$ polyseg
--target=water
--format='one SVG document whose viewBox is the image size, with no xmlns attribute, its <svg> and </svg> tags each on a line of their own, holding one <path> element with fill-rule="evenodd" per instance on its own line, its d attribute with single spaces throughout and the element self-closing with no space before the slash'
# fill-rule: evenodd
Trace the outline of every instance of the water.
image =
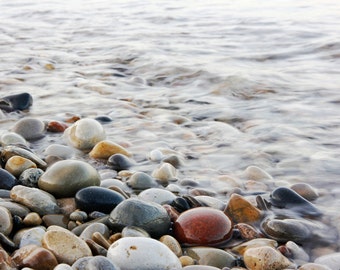
<svg viewBox="0 0 340 270">
<path fill-rule="evenodd" d="M 267 171 L 280 183 L 306 182 L 318 188 L 324 196 L 319 200 L 319 206 L 331 215 L 336 214 L 339 205 L 340 150 L 339 146 L 340 124 L 339 108 L 340 98 L 340 2 L 331 0 L 295 1 L 254 1 L 250 0 L 232 1 L 129 1 L 123 0 L 47 1 L 12 0 L 0 2 L 0 88 L 2 96 L 26 91 L 33 95 L 34 103 L 27 115 L 47 120 L 62 120 L 73 115 L 88 117 L 108 114 L 115 120 L 105 126 L 109 139 L 128 146 L 137 161 L 144 161 L 147 153 L 159 147 L 171 149 L 186 158 L 185 164 L 180 170 L 180 178 L 192 178 L 217 188 L 224 184 L 217 179 L 222 175 L 239 176 L 248 165 L 256 165 Z M 1 121 L 1 129 L 9 129 L 21 115 L 11 114 Z M 45 139 L 33 145 L 41 154 L 48 143 L 61 141 L 58 137 Z"/>
</svg>

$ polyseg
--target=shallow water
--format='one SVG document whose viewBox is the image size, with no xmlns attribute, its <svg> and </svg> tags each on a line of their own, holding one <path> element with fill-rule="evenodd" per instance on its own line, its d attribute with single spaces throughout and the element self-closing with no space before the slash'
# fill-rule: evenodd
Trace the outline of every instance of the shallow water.
<svg viewBox="0 0 340 270">
<path fill-rule="evenodd" d="M 323 195 L 317 204 L 330 215 L 338 215 L 340 187 L 340 150 L 339 146 L 340 124 L 339 108 L 340 100 L 340 3 L 336 1 L 250 1 L 151 1 L 147 3 L 139 1 L 72 1 L 42 1 L 15 0 L 0 2 L 0 88 L 2 96 L 22 92 L 30 92 L 35 101 L 29 112 L 22 114 L 14 113 L 2 118 L 0 129 L 9 129 L 18 118 L 24 115 L 47 120 L 63 120 L 73 115 L 84 117 L 111 116 L 114 121 L 105 125 L 109 140 L 127 145 L 137 161 L 144 161 L 148 152 L 159 147 L 172 149 L 185 158 L 185 164 L 180 170 L 180 178 L 192 178 L 218 190 L 224 184 L 217 179 L 222 175 L 240 175 L 248 165 L 257 165 L 272 175 L 280 183 L 306 182 L 318 188 Z M 61 142 L 60 137 L 48 137 L 32 145 L 39 154 L 50 142 Z M 154 167 L 140 167 L 147 171 Z"/>
</svg>

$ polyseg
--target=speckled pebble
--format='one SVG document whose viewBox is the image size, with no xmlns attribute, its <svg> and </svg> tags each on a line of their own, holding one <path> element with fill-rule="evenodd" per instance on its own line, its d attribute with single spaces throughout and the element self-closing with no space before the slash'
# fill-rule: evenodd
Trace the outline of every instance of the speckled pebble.
<svg viewBox="0 0 340 270">
<path fill-rule="evenodd" d="M 27 140 L 34 140 L 42 138 L 44 136 L 45 128 L 45 123 L 42 121 L 38 119 L 34 118 L 25 117 L 16 122 L 12 129 L 13 132 L 17 133 Z"/>
<path fill-rule="evenodd" d="M 38 187 L 38 181 L 40 177 L 44 172 L 42 169 L 36 168 L 29 168 L 22 172 L 20 176 L 19 177 L 19 182 L 23 185 L 29 187 Z"/>
<path fill-rule="evenodd" d="M 163 235 L 159 240 L 160 242 L 164 244 L 178 257 L 182 256 L 182 253 L 183 255 L 182 249 L 179 243 L 173 236 L 169 235 Z"/>
</svg>

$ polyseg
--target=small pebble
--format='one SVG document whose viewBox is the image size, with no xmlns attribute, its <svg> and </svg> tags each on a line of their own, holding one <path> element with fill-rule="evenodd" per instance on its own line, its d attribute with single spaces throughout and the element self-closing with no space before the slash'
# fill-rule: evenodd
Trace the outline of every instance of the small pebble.
<svg viewBox="0 0 340 270">
<path fill-rule="evenodd" d="M 183 255 L 182 249 L 179 243 L 173 236 L 169 235 L 163 235 L 159 240 L 160 242 L 164 244 L 178 257 L 182 256 L 182 253 Z"/>
<path fill-rule="evenodd" d="M 42 220 L 38 213 L 32 212 L 30 214 L 29 212 L 23 220 L 23 224 L 26 226 L 39 226 L 42 222 Z"/>
<path fill-rule="evenodd" d="M 113 142 L 105 140 L 98 142 L 93 148 L 89 154 L 90 158 L 101 159 L 107 159 L 113 155 L 116 154 L 120 154 L 124 155 L 128 157 L 131 156 L 131 152 L 130 154 L 126 149 L 119 145 Z"/>
<path fill-rule="evenodd" d="M 144 190 L 150 188 L 155 187 L 158 185 L 155 179 L 149 175 L 143 172 L 136 172 L 128 179 L 127 184 L 129 186 L 134 189 L 139 190 Z"/>
<path fill-rule="evenodd" d="M 12 129 L 12 131 L 22 136 L 24 139 L 29 140 L 35 140 L 39 139 L 43 137 L 45 132 L 45 123 L 39 119 L 26 117 L 27 118 L 23 118 L 16 122 Z"/>
<path fill-rule="evenodd" d="M 138 198 L 142 200 L 153 202 L 160 204 L 168 204 L 172 202 L 176 197 L 173 193 L 167 190 L 159 188 L 151 188 L 144 190 L 138 194 Z"/>
<path fill-rule="evenodd" d="M 246 168 L 246 169 L 243 173 L 243 177 L 248 180 L 253 180 L 257 181 L 264 180 L 271 180 L 273 179 L 272 176 L 262 169 L 256 166 L 250 166 Z"/>
<path fill-rule="evenodd" d="M 20 174 L 19 179 L 20 184 L 21 184 L 28 187 L 33 187 L 37 188 L 38 186 L 38 181 L 40 177 L 44 172 L 42 169 L 36 168 L 30 168 L 25 170 Z"/>
<path fill-rule="evenodd" d="M 19 134 L 18 134 L 14 132 L 5 132 L 5 133 L 1 135 L 0 140 L 1 144 L 4 146 L 8 145 L 19 144 L 27 146 L 28 144 L 28 143 L 24 137 Z"/>
<path fill-rule="evenodd" d="M 149 233 L 143 229 L 139 227 L 133 226 L 128 226 L 124 227 L 121 233 L 121 236 L 124 237 L 150 237 Z"/>
<path fill-rule="evenodd" d="M 120 268 L 115 265 L 112 261 L 103 256 L 96 256 L 94 257 L 84 257 L 79 259 L 72 265 L 72 269 L 75 270 L 120 270 Z"/>
<path fill-rule="evenodd" d="M 157 182 L 159 182 L 164 185 L 167 185 L 169 181 L 172 181 L 177 180 L 177 171 L 175 167 L 169 163 L 162 163 L 159 168 L 157 168 L 153 171 L 152 176 L 153 177 L 159 181 Z"/>
<path fill-rule="evenodd" d="M 10 173 L 16 177 L 18 177 L 26 170 L 32 168 L 37 168 L 37 166 L 35 163 L 28 159 L 20 156 L 13 156 L 7 160 L 5 167 L 6 170 Z"/>
<path fill-rule="evenodd" d="M 14 186 L 18 184 L 18 182 L 15 176 L 8 172 L 7 170 L 0 168 L 0 189 L 11 190 Z"/>
<path fill-rule="evenodd" d="M 126 170 L 133 166 L 134 164 L 134 162 L 129 158 L 126 155 L 119 153 L 111 155 L 108 159 L 107 164 L 107 165 L 111 167 L 114 170 L 119 171 Z"/>
</svg>

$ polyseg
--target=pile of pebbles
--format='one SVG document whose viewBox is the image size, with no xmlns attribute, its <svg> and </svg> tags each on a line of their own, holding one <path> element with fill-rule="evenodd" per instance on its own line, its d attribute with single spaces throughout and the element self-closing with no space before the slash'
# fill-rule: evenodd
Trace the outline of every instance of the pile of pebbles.
<svg viewBox="0 0 340 270">
<path fill-rule="evenodd" d="M 10 130 L 3 132 L 1 136 L 0 203 L 0 269 L 33 269 L 37 270 L 100 269 L 124 270 L 135 269 L 189 269 L 193 270 L 234 269 L 284 269 L 319 270 L 340 269 L 340 253 L 338 249 L 338 230 L 332 226 L 314 203 L 320 196 L 317 190 L 307 183 L 276 187 L 270 190 L 246 192 L 236 185 L 238 179 L 224 179 L 236 183 L 232 192 L 219 194 L 192 182 L 178 179 L 178 171 L 181 166 L 181 156 L 164 153 L 158 148 L 146 154 L 149 160 L 158 162 L 152 173 L 142 171 L 128 148 L 108 139 L 101 119 L 74 118 L 63 121 L 43 121 L 39 119 L 26 117 L 21 117 Z M 28 110 L 32 104 L 32 98 L 28 92 L 3 98 L 0 107 L 4 112 Z M 274 181 L 267 172 L 257 166 L 249 166 L 242 175 L 257 187 L 267 187 Z M 43 157 L 35 154 L 29 143 L 51 135 L 62 137 L 64 144 L 51 144 L 45 149 Z"/>
</svg>

